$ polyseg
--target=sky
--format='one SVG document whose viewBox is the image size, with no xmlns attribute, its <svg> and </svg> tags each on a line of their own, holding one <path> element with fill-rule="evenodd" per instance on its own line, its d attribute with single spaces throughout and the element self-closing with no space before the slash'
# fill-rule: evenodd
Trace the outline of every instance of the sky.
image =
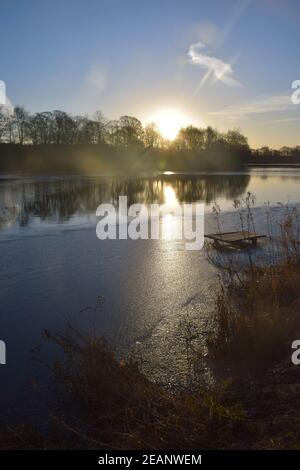
<svg viewBox="0 0 300 470">
<path fill-rule="evenodd" d="M 184 116 L 185 122 L 201 126 L 211 125 L 222 131 L 239 127 L 254 148 L 265 145 L 276 148 L 286 145 L 300 145 L 300 105 L 292 104 L 292 82 L 300 79 L 299 44 L 300 4 L 298 0 L 112 0 L 0 0 L 0 42 L 1 46 L 0 79 L 5 81 L 7 94 L 13 105 L 23 105 L 31 112 L 60 109 L 76 114 L 91 114 L 100 109 L 108 119 L 116 119 L 125 114 L 136 116 L 144 123 L 163 112 L 174 112 Z"/>
</svg>

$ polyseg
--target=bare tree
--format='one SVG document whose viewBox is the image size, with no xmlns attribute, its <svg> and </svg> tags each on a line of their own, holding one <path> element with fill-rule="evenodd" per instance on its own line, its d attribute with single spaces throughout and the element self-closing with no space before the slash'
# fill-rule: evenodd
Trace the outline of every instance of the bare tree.
<svg viewBox="0 0 300 470">
<path fill-rule="evenodd" d="M 2 141 L 2 139 L 5 135 L 5 123 L 6 123 L 5 119 L 5 115 L 4 111 L 3 111 L 0 106 L 0 144 Z"/>
<path fill-rule="evenodd" d="M 144 131 L 144 142 L 146 147 L 160 147 L 161 145 L 161 141 L 162 139 L 157 126 L 155 123 L 151 123 L 147 125 L 146 124 Z"/>
<path fill-rule="evenodd" d="M 23 107 L 17 106 L 14 109 L 13 119 L 17 141 L 21 144 L 23 144 L 26 136 L 26 132 L 28 123 L 28 114 Z"/>
<path fill-rule="evenodd" d="M 199 150 L 204 148 L 205 142 L 205 134 L 204 130 L 193 126 L 187 126 L 189 127 L 183 128 L 179 131 L 178 136 L 176 142 L 179 148 L 185 150 Z"/>
<path fill-rule="evenodd" d="M 94 117 L 96 132 L 96 143 L 98 144 L 102 143 L 106 141 L 108 120 L 107 122 L 107 120 L 103 115 L 101 111 L 96 111 Z"/>
<path fill-rule="evenodd" d="M 143 139 L 144 132 L 142 124 L 137 118 L 129 116 L 122 116 L 119 121 L 120 121 L 121 131 L 123 143 L 126 146 L 134 144 L 141 143 Z"/>
</svg>

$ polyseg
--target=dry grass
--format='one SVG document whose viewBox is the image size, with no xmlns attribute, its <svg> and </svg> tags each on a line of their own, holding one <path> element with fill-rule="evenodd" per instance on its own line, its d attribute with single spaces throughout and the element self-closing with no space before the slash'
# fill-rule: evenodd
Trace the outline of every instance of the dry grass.
<svg viewBox="0 0 300 470">
<path fill-rule="evenodd" d="M 300 302 L 300 248 L 299 213 L 297 209 L 286 207 L 285 217 L 283 222 L 277 228 L 277 238 L 269 239 L 268 250 L 268 264 L 256 263 L 250 248 L 248 255 L 248 263 L 242 266 L 239 262 L 232 264 L 230 259 L 223 258 L 219 261 L 227 275 L 224 279 L 216 299 L 215 310 L 215 330 L 208 340 L 209 351 L 214 357 L 240 376 L 252 376 L 260 373 L 271 367 L 278 361 L 290 354 L 292 342 L 300 331 L 300 316 L 299 312 Z M 246 203 L 247 217 L 252 221 L 251 211 Z M 269 233 L 275 233 L 274 227 L 270 226 Z"/>
<path fill-rule="evenodd" d="M 300 265 L 289 263 L 274 268 L 254 268 L 251 273 L 245 274 L 243 280 L 243 287 L 236 285 L 229 290 L 222 287 L 216 300 L 215 331 L 208 341 L 208 346 L 210 351 L 216 359 L 227 362 L 228 366 L 240 374 L 251 375 L 262 372 L 290 353 L 291 343 L 297 336 L 297 331 L 300 332 L 300 317 L 299 313 L 300 301 Z"/>
<path fill-rule="evenodd" d="M 212 392 L 205 391 L 193 394 L 186 394 L 175 397 L 149 381 L 137 370 L 136 365 L 117 360 L 102 340 L 92 337 L 84 337 L 73 330 L 57 335 L 46 332 L 47 336 L 63 348 L 67 357 L 67 361 L 56 363 L 54 369 L 55 379 L 63 391 L 63 395 L 68 404 L 73 403 L 72 418 L 69 413 L 63 416 L 61 412 L 53 414 L 52 420 L 55 425 L 56 440 L 62 448 L 135 449 L 175 449 L 211 448 L 217 444 L 222 447 L 230 445 L 227 440 L 229 432 L 239 435 L 243 420 L 243 413 L 238 404 L 234 403 L 224 387 L 216 389 Z"/>
<path fill-rule="evenodd" d="M 47 337 L 61 346 L 66 354 L 65 361 L 54 364 L 53 371 L 61 399 L 58 408 L 52 411 L 49 421 L 50 430 L 47 437 L 25 426 L 4 429 L 0 434 L 1 449 L 95 449 L 104 450 L 145 449 L 149 450 L 236 449 L 278 449 L 299 448 L 300 408 L 297 404 L 300 391 L 298 369 L 280 365 L 274 374 L 260 382 L 253 383 L 246 393 L 241 393 L 239 383 L 228 380 L 209 390 L 200 390 L 192 394 L 186 393 L 174 396 L 146 379 L 133 365 L 118 360 L 107 348 L 104 342 L 92 337 L 85 337 L 67 329 L 63 334 L 52 334 L 45 332 Z"/>
</svg>

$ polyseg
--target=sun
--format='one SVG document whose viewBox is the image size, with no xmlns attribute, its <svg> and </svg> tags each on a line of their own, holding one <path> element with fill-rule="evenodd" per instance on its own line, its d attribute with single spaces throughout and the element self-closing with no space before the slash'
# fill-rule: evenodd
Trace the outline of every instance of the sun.
<svg viewBox="0 0 300 470">
<path fill-rule="evenodd" d="M 179 111 L 175 109 L 162 109 L 151 115 L 146 121 L 146 123 L 154 122 L 157 126 L 162 136 L 166 139 L 170 140 L 174 140 L 178 133 L 181 128 L 186 127 L 191 124 L 191 119 L 187 116 Z"/>
</svg>

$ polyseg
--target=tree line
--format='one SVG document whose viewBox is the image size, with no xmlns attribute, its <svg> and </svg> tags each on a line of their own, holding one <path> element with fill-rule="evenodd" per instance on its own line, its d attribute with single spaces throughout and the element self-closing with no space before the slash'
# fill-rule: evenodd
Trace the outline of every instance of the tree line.
<svg viewBox="0 0 300 470">
<path fill-rule="evenodd" d="M 274 149 L 267 147 L 269 146 L 264 146 L 258 149 L 252 150 L 252 158 L 253 162 L 257 163 L 261 162 L 266 163 L 273 163 L 285 161 L 289 163 L 295 162 L 296 163 L 300 162 L 300 145 L 295 147 L 284 146 L 279 149 Z"/>
<path fill-rule="evenodd" d="M 116 120 L 107 119 L 100 110 L 92 116 L 72 115 L 61 110 L 48 111 L 31 114 L 23 107 L 17 106 L 12 110 L 0 106 L 0 150 L 1 156 L 0 171 L 5 171 L 13 165 L 17 168 L 31 169 L 34 159 L 36 167 L 41 167 L 40 156 L 45 156 L 44 163 L 49 162 L 45 171 L 49 171 L 50 166 L 55 171 L 59 165 L 65 165 L 70 172 L 75 166 L 75 157 L 69 159 L 68 155 L 77 155 L 76 167 L 81 167 L 81 154 L 73 149 L 85 148 L 85 162 L 89 156 L 95 163 L 100 160 L 109 168 L 119 168 L 121 164 L 141 169 L 154 170 L 173 169 L 177 171 L 216 170 L 226 170 L 242 168 L 246 164 L 300 163 L 300 147 L 283 147 L 277 151 L 266 147 L 251 149 L 245 136 L 237 129 L 222 132 L 211 127 L 201 128 L 191 125 L 179 130 L 177 137 L 171 141 L 164 138 L 155 123 L 144 125 L 136 117 L 125 115 Z M 55 157 L 59 158 L 59 163 L 55 162 Z"/>
<path fill-rule="evenodd" d="M 35 145 L 44 144 L 63 144 L 67 145 L 84 144 L 106 144 L 114 146 L 138 146 L 160 148 L 167 148 L 171 147 L 177 150 L 202 150 L 219 144 L 248 148 L 247 138 L 238 130 L 231 130 L 226 133 L 222 133 L 210 126 L 205 129 L 199 128 L 191 125 L 180 130 L 176 139 L 172 142 L 164 139 L 155 123 L 151 123 L 144 126 L 139 119 L 131 116 L 122 116 L 117 120 L 109 120 L 105 118 L 101 111 L 97 111 L 92 118 L 87 116 L 73 116 L 61 110 L 47 111 L 30 114 L 22 107 L 16 106 L 13 111 L 8 112 L 0 109 L 0 143 L 31 144 Z"/>
</svg>

